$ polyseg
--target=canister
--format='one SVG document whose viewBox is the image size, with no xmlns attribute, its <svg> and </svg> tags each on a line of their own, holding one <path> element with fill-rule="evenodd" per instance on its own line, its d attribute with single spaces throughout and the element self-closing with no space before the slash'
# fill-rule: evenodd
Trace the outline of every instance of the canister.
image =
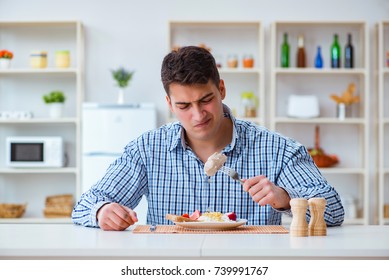
<svg viewBox="0 0 389 280">
<path fill-rule="evenodd" d="M 30 55 L 30 66 L 33 68 L 46 68 L 47 66 L 47 52 L 45 51 L 32 51 Z"/>
<path fill-rule="evenodd" d="M 242 64 L 244 68 L 253 68 L 254 64 L 254 59 L 252 55 L 247 54 L 245 55 L 244 55 L 243 59 Z"/>
<path fill-rule="evenodd" d="M 70 54 L 68 50 L 59 50 L 55 52 L 55 63 L 56 67 L 61 68 L 68 68 L 70 65 Z"/>
<path fill-rule="evenodd" d="M 255 96 L 253 92 L 249 91 L 250 92 L 243 92 L 241 95 L 241 100 L 242 110 L 242 114 L 241 112 L 242 117 L 246 117 L 248 118 L 252 117 L 256 117 L 256 101 Z"/>
</svg>

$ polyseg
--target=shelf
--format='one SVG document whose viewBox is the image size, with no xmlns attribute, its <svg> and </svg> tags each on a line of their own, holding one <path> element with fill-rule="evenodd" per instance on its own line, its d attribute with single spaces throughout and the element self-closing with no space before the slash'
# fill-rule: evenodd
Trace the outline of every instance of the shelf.
<svg viewBox="0 0 389 280">
<path fill-rule="evenodd" d="M 369 127 L 370 122 L 369 103 L 371 97 L 369 81 L 369 36 L 366 22 L 353 21 L 282 21 L 273 23 L 271 30 L 271 42 L 270 129 L 295 139 L 307 147 L 312 147 L 314 143 L 313 132 L 313 126 L 320 126 L 320 146 L 326 151 L 335 151 L 341 162 L 336 167 L 328 168 L 320 168 L 321 172 L 335 188 L 341 197 L 350 196 L 359 201 L 362 215 L 356 219 L 346 220 L 345 224 L 369 224 L 370 189 L 369 178 L 369 161 L 371 150 L 369 143 L 370 136 Z M 288 117 L 288 100 L 291 95 L 312 95 L 316 97 L 319 103 L 321 117 L 306 119 Z M 354 48 L 354 68 L 330 68 L 330 50 L 335 32 L 339 35 L 343 54 L 348 32 L 352 35 Z M 360 98 L 360 103 L 353 108 L 353 117 L 340 120 L 336 117 L 335 103 L 329 98 L 332 93 L 342 94 L 350 83 L 355 83 L 357 94 Z M 306 54 L 306 68 L 296 68 L 297 38 L 301 35 L 305 37 L 304 46 Z M 281 46 L 286 32 L 288 35 L 290 68 L 281 68 Z M 322 47 L 322 55 L 324 63 L 324 68 L 314 68 L 313 59 L 316 55 L 318 46 Z"/>
<path fill-rule="evenodd" d="M 366 70 L 361 68 L 345 69 L 320 68 L 275 68 L 273 71 L 277 74 L 293 74 L 300 75 L 304 74 L 329 75 L 351 75 L 349 74 L 358 75 L 364 75 L 366 74 Z"/>
<path fill-rule="evenodd" d="M 261 72 L 260 69 L 256 68 L 229 68 L 223 67 L 225 68 L 218 68 L 219 70 L 219 74 L 251 74 L 249 73 L 258 74 L 258 76 Z"/>
<path fill-rule="evenodd" d="M 8 124 L 12 125 L 23 124 L 38 124 L 42 125 L 47 124 L 78 124 L 78 122 L 79 122 L 77 118 L 60 118 L 56 119 L 50 118 L 34 118 L 30 119 L 6 119 L 4 120 L 0 119 L 0 124 Z"/>
<path fill-rule="evenodd" d="M 378 201 L 377 205 L 378 219 L 378 223 L 382 225 L 385 224 L 389 224 L 389 218 L 385 218 L 384 213 L 384 206 L 389 196 L 389 184 L 388 179 L 389 171 L 387 159 L 389 155 L 388 150 L 388 146 L 389 118 L 387 117 L 389 109 L 388 95 L 389 69 L 387 66 L 387 51 L 389 47 L 388 41 L 389 37 L 389 21 L 381 21 L 376 25 L 377 33 L 377 37 L 378 55 L 376 55 L 378 76 L 377 82 L 378 96 L 377 105 L 378 103 L 378 127 L 377 150 L 376 149 L 378 160 Z"/>
<path fill-rule="evenodd" d="M 71 74 L 76 75 L 79 71 L 75 68 L 41 68 L 37 69 L 27 68 L 12 68 L 8 69 L 0 69 L 0 75 L 8 75 L 29 74 Z"/>
<path fill-rule="evenodd" d="M 0 202 L 9 201 L 22 201 L 28 204 L 28 210 L 22 219 L 0 219 L 0 223 L 71 223 L 70 218 L 44 218 L 41 207 L 42 201 L 48 196 L 67 193 L 72 194 L 76 202 L 81 195 L 81 107 L 84 97 L 84 35 L 83 24 L 79 21 L 0 21 L 0 35 L 2 42 L 14 55 L 9 69 L 0 69 L 0 112 L 10 112 L 10 117 L 0 119 L 0 147 L 5 147 L 7 137 L 29 136 L 34 137 L 43 137 L 52 136 L 61 137 L 64 143 L 64 152 L 66 156 L 66 167 L 60 168 L 11 168 L 6 165 L 5 153 L 0 151 Z M 66 98 L 64 109 L 64 117 L 58 118 L 49 118 L 49 109 L 43 101 L 42 96 L 53 90 L 64 91 Z M 37 48 L 48 53 L 47 68 L 30 68 L 30 53 Z M 70 68 L 55 68 L 55 53 L 59 50 L 68 50 L 70 54 Z M 13 112 L 28 112 L 32 114 L 33 118 L 19 119 Z"/>
<path fill-rule="evenodd" d="M 257 111 L 257 118 L 244 118 L 247 120 L 253 121 L 261 125 L 265 125 L 265 103 L 266 105 L 264 90 L 264 33 L 262 23 L 258 21 L 182 21 L 169 21 L 168 50 L 170 50 L 177 46 L 197 45 L 204 44 L 211 49 L 211 52 L 215 58 L 216 62 L 223 66 L 217 69 L 221 77 L 225 82 L 227 90 L 227 95 L 224 101 L 226 105 L 230 107 L 233 112 L 241 112 L 241 93 L 247 91 L 253 92 L 258 102 Z M 254 68 L 244 68 L 242 63 L 242 58 L 249 53 L 254 59 Z M 238 59 L 238 68 L 227 68 L 227 58 L 231 55 L 235 55 Z M 168 121 L 173 121 L 172 114 L 168 111 L 167 115 Z"/>
<path fill-rule="evenodd" d="M 65 167 L 63 168 L 1 168 L 0 170 L 0 174 L 78 174 L 78 169 L 73 167 Z"/>
<path fill-rule="evenodd" d="M 22 223 L 29 224 L 71 224 L 72 222 L 71 218 L 45 218 L 41 217 L 43 218 L 0 218 L 0 224 L 20 224 Z"/>
<path fill-rule="evenodd" d="M 334 167 L 330 168 L 320 168 L 320 171 L 324 174 L 349 174 L 364 175 L 366 174 L 366 170 L 363 168 L 343 168 Z"/>
<path fill-rule="evenodd" d="M 351 118 L 343 120 L 340 120 L 336 118 L 318 118 L 304 119 L 290 118 L 284 117 L 286 118 L 279 117 L 273 118 L 275 123 L 282 123 L 309 124 L 336 124 L 343 125 L 341 124 L 348 125 L 353 124 L 360 125 L 364 125 L 366 124 L 366 120 L 362 118 Z"/>
</svg>

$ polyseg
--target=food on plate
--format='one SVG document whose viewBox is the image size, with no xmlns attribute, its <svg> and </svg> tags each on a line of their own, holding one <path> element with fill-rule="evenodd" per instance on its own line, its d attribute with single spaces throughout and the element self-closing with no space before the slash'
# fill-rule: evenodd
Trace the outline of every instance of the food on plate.
<svg viewBox="0 0 389 280">
<path fill-rule="evenodd" d="M 179 215 L 169 214 L 166 215 L 166 219 L 175 222 L 206 222 L 215 223 L 222 222 L 220 223 L 231 222 L 235 222 L 237 221 L 237 217 L 235 213 L 235 212 L 224 213 L 224 214 L 220 212 L 206 212 L 201 214 L 199 210 L 195 210 L 190 216 L 188 213 L 186 213 L 180 216 Z"/>
<path fill-rule="evenodd" d="M 207 175 L 207 176 L 211 176 L 215 175 L 217 171 L 221 168 L 224 163 L 226 162 L 227 158 L 224 154 L 217 152 L 216 152 L 210 156 L 204 166 L 204 170 Z"/>
<path fill-rule="evenodd" d="M 203 213 L 198 219 L 198 221 L 207 222 L 236 222 L 237 218 L 236 214 L 233 212 L 222 214 L 224 213 L 218 212 L 205 212 L 207 213 Z"/>
</svg>

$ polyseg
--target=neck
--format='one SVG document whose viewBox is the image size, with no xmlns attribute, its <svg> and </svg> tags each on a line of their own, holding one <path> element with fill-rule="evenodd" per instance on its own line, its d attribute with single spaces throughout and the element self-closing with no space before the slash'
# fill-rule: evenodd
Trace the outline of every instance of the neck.
<svg viewBox="0 0 389 280">
<path fill-rule="evenodd" d="M 232 140 L 233 128 L 232 120 L 229 118 L 223 118 L 220 127 L 215 135 L 210 139 L 203 140 L 191 139 L 187 139 L 188 144 L 196 155 L 200 158 L 201 161 L 205 163 L 210 155 L 211 156 L 214 152 L 219 152 L 229 144 L 230 144 Z"/>
</svg>

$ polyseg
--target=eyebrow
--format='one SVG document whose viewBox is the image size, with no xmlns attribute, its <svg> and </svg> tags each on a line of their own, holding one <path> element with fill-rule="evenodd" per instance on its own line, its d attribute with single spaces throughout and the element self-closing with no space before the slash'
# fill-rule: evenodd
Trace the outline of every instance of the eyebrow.
<svg viewBox="0 0 389 280">
<path fill-rule="evenodd" d="M 214 93 L 212 92 L 210 93 L 209 93 L 204 96 L 198 100 L 190 102 L 175 102 L 176 105 L 187 105 L 187 104 L 200 102 L 209 97 L 213 95 Z"/>
</svg>

